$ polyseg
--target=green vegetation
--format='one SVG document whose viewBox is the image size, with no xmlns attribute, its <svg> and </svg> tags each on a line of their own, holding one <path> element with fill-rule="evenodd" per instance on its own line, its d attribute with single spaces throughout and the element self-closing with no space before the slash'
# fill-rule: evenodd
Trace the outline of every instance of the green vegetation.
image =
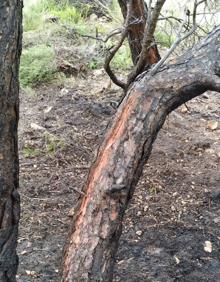
<svg viewBox="0 0 220 282">
<path fill-rule="evenodd" d="M 35 157 L 39 156 L 42 152 L 40 149 L 35 148 L 28 145 L 23 148 L 23 152 L 24 156 L 28 158 L 29 157 Z"/>
<path fill-rule="evenodd" d="M 100 68 L 103 64 L 102 59 L 101 61 L 101 57 L 100 60 L 96 59 L 92 58 L 94 59 L 91 59 L 91 60 L 87 66 L 89 69 L 94 70 Z"/>
<path fill-rule="evenodd" d="M 45 132 L 43 136 L 44 138 L 44 146 L 41 148 L 37 148 L 32 145 L 25 145 L 23 149 L 23 154 L 26 158 L 33 157 L 37 157 L 43 154 L 48 154 L 53 155 L 59 150 L 63 150 L 66 148 L 67 144 L 61 139 L 48 132 Z"/>
<path fill-rule="evenodd" d="M 38 45 L 38 46 L 27 48 L 29 49 L 23 50 L 23 52 L 21 57 L 20 74 L 20 78 L 21 86 L 25 87 L 30 86 L 35 86 L 43 82 L 48 82 L 54 79 L 56 75 L 57 70 L 56 69 L 55 57 L 55 53 L 52 47 L 44 45 Z"/>
<path fill-rule="evenodd" d="M 70 4 L 68 0 L 63 0 L 58 2 L 55 0 L 24 0 L 24 17 L 23 22 L 24 28 L 23 51 L 21 58 L 20 71 L 20 80 L 22 88 L 28 93 L 32 93 L 31 89 L 43 83 L 47 83 L 52 81 L 56 78 L 59 84 L 62 75 L 62 84 L 65 80 L 65 74 L 59 73 L 57 65 L 60 61 L 69 60 L 74 64 L 73 57 L 67 57 L 72 52 L 66 53 L 62 53 L 58 50 L 63 48 L 65 41 L 65 46 L 72 45 L 72 49 L 76 48 L 78 53 L 87 67 L 91 70 L 97 69 L 103 66 L 104 54 L 104 49 L 108 47 L 100 44 L 92 39 L 84 38 L 77 34 L 88 35 L 96 34 L 105 37 L 110 31 L 122 25 L 122 17 L 117 0 L 114 0 L 111 8 L 106 9 L 113 21 L 100 21 L 92 17 L 86 17 L 90 12 L 91 5 L 81 5 L 79 9 Z M 116 55 L 112 62 L 112 67 L 118 70 L 128 70 L 132 64 L 128 45 L 124 45 Z M 107 44 L 115 45 L 114 39 Z M 59 47 L 56 55 L 55 51 L 55 45 Z M 58 19 L 52 22 L 53 17 Z"/>
<path fill-rule="evenodd" d="M 28 5 L 28 2 L 26 1 L 27 6 L 25 6 L 24 11 L 24 31 L 38 30 L 43 28 L 46 23 L 47 18 L 55 16 L 57 16 L 59 21 L 64 22 L 68 22 L 72 24 L 74 23 L 78 23 L 83 20 L 82 19 L 81 13 L 74 7 L 70 5 L 68 1 L 63 1 L 59 4 L 54 0 L 39 0 L 37 4 Z"/>
<path fill-rule="evenodd" d="M 62 140 L 51 134 L 47 132 L 44 135 L 45 145 L 45 149 L 46 147 L 45 151 L 50 154 L 54 155 L 55 154 L 57 150 L 63 150 L 66 146 L 65 142 Z"/>
<path fill-rule="evenodd" d="M 165 48 L 170 48 L 172 44 L 175 40 L 175 36 L 173 35 L 169 35 L 163 32 L 158 31 L 156 34 L 156 40 L 160 46 L 167 47 Z"/>
<path fill-rule="evenodd" d="M 127 45 L 123 45 L 116 54 L 112 62 L 112 66 L 117 69 L 126 70 L 127 70 L 132 67 L 132 62 L 130 52 L 129 46 Z"/>
</svg>

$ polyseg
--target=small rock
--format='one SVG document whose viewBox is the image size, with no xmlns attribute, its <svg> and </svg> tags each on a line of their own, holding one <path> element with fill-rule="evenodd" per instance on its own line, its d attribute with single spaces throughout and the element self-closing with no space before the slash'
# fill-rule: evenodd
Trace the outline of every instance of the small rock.
<svg viewBox="0 0 220 282">
<path fill-rule="evenodd" d="M 187 107 L 184 105 L 183 105 L 181 109 L 181 113 L 187 113 L 188 111 Z"/>
<path fill-rule="evenodd" d="M 148 210 L 149 206 L 147 204 L 144 208 L 144 212 L 146 212 Z"/>
<path fill-rule="evenodd" d="M 95 14 L 91 14 L 89 18 L 91 21 L 96 21 L 98 18 L 99 17 Z"/>
<path fill-rule="evenodd" d="M 135 233 L 139 236 L 141 236 L 143 232 L 140 230 Z"/>
<path fill-rule="evenodd" d="M 37 130 L 43 130 L 44 132 L 45 128 L 35 123 L 31 123 L 31 125 L 30 125 L 32 129 Z"/>
<path fill-rule="evenodd" d="M 218 127 L 218 122 L 213 120 L 211 121 L 209 121 L 207 125 L 207 128 L 213 131 L 217 129 Z"/>
<path fill-rule="evenodd" d="M 47 107 L 44 111 L 44 113 L 48 113 L 52 110 L 52 106 Z"/>
<path fill-rule="evenodd" d="M 21 252 L 20 255 L 24 255 L 27 254 L 27 250 L 26 252 L 25 250 Z"/>
<path fill-rule="evenodd" d="M 62 96 L 68 94 L 69 92 L 69 90 L 65 88 L 62 88 L 60 92 L 60 93 Z"/>
<path fill-rule="evenodd" d="M 176 262 L 176 264 L 179 264 L 180 263 L 180 259 L 176 256 L 174 256 L 174 258 Z"/>
<path fill-rule="evenodd" d="M 71 217 L 73 217 L 75 212 L 75 209 L 74 208 L 70 209 L 70 211 L 68 212 L 68 216 Z"/>
<path fill-rule="evenodd" d="M 173 206 L 171 206 L 171 210 L 174 211 L 177 209 Z"/>
<path fill-rule="evenodd" d="M 205 99 L 209 99 L 209 95 L 206 93 L 204 93 L 201 97 Z"/>
<path fill-rule="evenodd" d="M 212 243 L 209 241 L 205 241 L 204 246 L 204 251 L 210 253 L 212 252 Z"/>
<path fill-rule="evenodd" d="M 25 271 L 28 276 L 34 276 L 32 277 L 36 276 L 36 272 L 34 271 L 27 270 Z"/>
</svg>

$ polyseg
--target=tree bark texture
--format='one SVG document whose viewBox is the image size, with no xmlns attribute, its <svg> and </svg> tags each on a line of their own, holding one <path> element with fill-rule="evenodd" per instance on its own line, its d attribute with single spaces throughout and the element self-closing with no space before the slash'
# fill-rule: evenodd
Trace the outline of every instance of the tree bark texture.
<svg viewBox="0 0 220 282">
<path fill-rule="evenodd" d="M 62 282 L 78 281 L 76 282 L 100 281 L 107 282 L 112 280 L 114 261 L 118 246 L 118 242 L 121 234 L 123 215 L 141 174 L 144 165 L 150 155 L 153 143 L 168 114 L 182 104 L 208 90 L 220 91 L 220 25 L 198 45 L 171 64 L 164 66 L 153 76 L 148 73 L 139 78 L 130 87 L 124 100 L 119 108 L 100 148 L 97 158 L 90 171 L 84 191 L 85 195 L 76 211 L 76 215 L 65 253 Z"/>
<path fill-rule="evenodd" d="M 142 49 L 142 43 L 144 36 L 145 29 L 147 18 L 147 7 L 144 1 L 142 0 L 133 0 L 131 6 L 132 4 L 131 12 L 132 10 L 131 20 L 129 21 L 133 22 L 138 21 L 138 23 L 131 24 L 130 28 L 129 26 L 128 39 L 129 44 L 133 63 L 135 66 L 137 62 Z M 149 47 L 147 60 L 145 63 L 147 68 L 153 64 L 157 63 L 160 59 L 160 57 L 156 43 L 155 45 L 150 48 Z M 127 4 L 128 0 L 118 0 L 124 19 L 126 18 L 127 12 Z"/>
<path fill-rule="evenodd" d="M 16 275 L 18 263 L 18 258 L 16 253 L 16 249 L 20 208 L 19 203 L 19 195 L 17 191 L 18 187 L 18 157 L 17 138 L 18 110 L 19 100 L 18 96 L 19 90 L 18 76 L 19 70 L 19 61 L 21 49 L 21 36 L 22 4 L 22 0 L 1 0 L 0 3 L 0 282 L 12 282 L 16 281 Z"/>
</svg>

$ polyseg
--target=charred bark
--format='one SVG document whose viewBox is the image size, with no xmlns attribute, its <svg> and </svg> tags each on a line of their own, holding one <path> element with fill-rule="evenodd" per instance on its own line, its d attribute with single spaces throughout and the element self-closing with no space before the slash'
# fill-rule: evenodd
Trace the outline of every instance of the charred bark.
<svg viewBox="0 0 220 282">
<path fill-rule="evenodd" d="M 125 210 L 141 174 L 144 165 L 150 155 L 153 143 L 168 114 L 183 103 L 209 90 L 220 92 L 220 25 L 205 39 L 198 45 L 179 58 L 175 63 L 164 66 L 153 76 L 149 74 L 144 75 L 131 85 L 125 98 L 119 108 L 112 124 L 99 151 L 97 158 L 90 171 L 84 191 L 85 195 L 76 211 L 76 215 L 64 257 L 63 282 L 112 281 L 114 262 L 122 227 L 122 222 Z"/>
<path fill-rule="evenodd" d="M 16 252 L 16 248 L 18 232 L 19 212 L 20 212 L 18 188 L 18 160 L 17 137 L 18 113 L 18 106 L 19 102 L 18 98 L 19 86 L 18 79 L 19 65 L 19 61 L 21 49 L 21 35 L 22 1 L 18 0 L 2 0 L 0 4 L 0 282 L 12 282 L 16 281 L 16 275 L 18 263 L 18 258 Z"/>
<path fill-rule="evenodd" d="M 134 23 L 130 25 L 128 35 L 128 40 L 131 52 L 132 60 L 135 66 L 137 62 L 140 54 L 142 50 L 142 44 L 144 36 L 146 23 L 147 21 L 147 7 L 144 1 L 142 0 L 132 0 L 131 6 L 132 6 L 131 10 L 132 10 L 131 20 L 130 21 Z M 151 47 L 150 47 L 148 51 L 148 55 L 145 63 L 145 67 L 146 69 L 153 64 L 157 63 L 160 59 L 160 57 L 158 49 L 156 44 Z M 124 19 L 126 19 L 127 11 L 127 4 L 128 0 L 118 0 Z"/>
</svg>

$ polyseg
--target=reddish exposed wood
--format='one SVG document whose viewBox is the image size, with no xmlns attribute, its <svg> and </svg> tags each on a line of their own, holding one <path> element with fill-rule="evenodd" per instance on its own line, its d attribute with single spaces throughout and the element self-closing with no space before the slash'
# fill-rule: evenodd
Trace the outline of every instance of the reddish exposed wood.
<svg viewBox="0 0 220 282">
<path fill-rule="evenodd" d="M 121 234 L 122 222 L 125 210 L 140 176 L 144 165 L 150 154 L 153 143 L 168 114 L 178 106 L 208 90 L 220 91 L 220 26 L 199 45 L 178 59 L 176 64 L 164 66 L 154 77 L 145 75 L 132 85 L 117 112 L 111 127 L 99 151 L 96 161 L 91 169 L 85 189 L 85 195 L 76 212 L 76 216 L 65 253 L 62 282 L 78 281 L 77 282 L 99 281 L 107 282 L 112 280 L 114 261 L 119 239 Z"/>
<path fill-rule="evenodd" d="M 133 23 L 129 28 L 128 36 L 128 40 L 130 47 L 132 58 L 134 65 L 136 65 L 138 59 L 142 49 L 142 44 L 144 36 L 145 29 L 147 17 L 147 7 L 143 0 L 133 0 L 132 2 L 132 6 L 131 11 L 132 9 L 131 23 L 133 20 L 134 24 Z M 160 56 L 156 45 L 156 43 L 154 47 L 149 48 L 149 55 L 145 63 L 146 68 L 147 68 L 151 65 L 158 62 L 160 60 Z M 126 18 L 127 12 L 127 0 L 118 0 L 124 19 Z"/>
</svg>

